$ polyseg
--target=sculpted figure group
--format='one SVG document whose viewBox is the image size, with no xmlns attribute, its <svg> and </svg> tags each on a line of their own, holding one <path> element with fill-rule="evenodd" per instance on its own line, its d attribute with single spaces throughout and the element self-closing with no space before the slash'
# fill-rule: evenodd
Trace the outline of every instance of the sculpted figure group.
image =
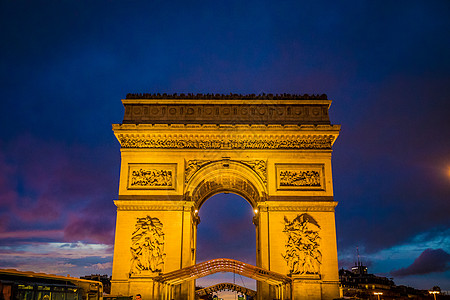
<svg viewBox="0 0 450 300">
<path fill-rule="evenodd" d="M 166 254 L 164 252 L 164 234 L 162 230 L 163 225 L 158 218 L 152 218 L 148 216 L 143 218 L 138 218 L 135 226 L 135 230 L 132 235 L 132 247 L 131 245 L 132 260 L 130 274 L 139 274 L 144 271 L 155 272 L 162 272 L 162 268 Z"/>
<path fill-rule="evenodd" d="M 285 216 L 285 226 L 284 231 L 287 236 L 285 247 L 286 251 L 282 256 L 286 261 L 291 275 L 315 274 L 319 274 L 322 257 L 319 247 L 320 238 L 319 233 L 320 227 L 316 221 L 308 214 L 302 214 L 298 216 L 290 222 Z"/>
</svg>

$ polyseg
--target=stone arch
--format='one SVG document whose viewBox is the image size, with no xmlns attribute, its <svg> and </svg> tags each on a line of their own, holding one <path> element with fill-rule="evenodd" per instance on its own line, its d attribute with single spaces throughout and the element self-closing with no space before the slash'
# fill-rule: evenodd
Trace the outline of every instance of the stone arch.
<svg viewBox="0 0 450 300">
<path fill-rule="evenodd" d="M 255 298 L 257 294 L 256 291 L 250 289 L 233 283 L 220 283 L 198 290 L 196 290 L 196 294 L 199 296 L 205 296 L 211 294 L 215 292 L 224 291 L 233 291 L 238 292 L 244 294 L 253 298 Z"/>
<path fill-rule="evenodd" d="M 261 277 L 257 282 L 257 299 L 333 299 L 339 297 L 339 284 L 334 210 L 336 205 L 333 196 L 333 182 L 331 166 L 332 146 L 339 134 L 340 126 L 331 124 L 328 112 L 331 102 L 326 96 L 290 95 L 194 95 L 190 94 L 158 95 L 131 95 L 121 101 L 126 109 L 122 123 L 113 125 L 114 133 L 121 145 L 121 165 L 118 199 L 113 202 L 117 205 L 116 229 L 112 277 L 112 294 L 120 295 L 142 294 L 144 299 L 195 299 L 195 285 L 193 280 L 186 280 L 178 283 L 158 280 L 159 267 L 129 277 L 132 261 L 133 238 L 141 233 L 134 234 L 136 221 L 146 217 L 157 218 L 163 224 L 164 247 L 159 247 L 165 256 L 163 274 L 174 274 L 174 281 L 185 275 L 176 271 L 199 267 L 196 262 L 198 211 L 207 199 L 217 193 L 230 192 L 240 195 L 256 209 L 253 220 L 256 236 L 256 264 L 258 268 L 285 275 L 291 273 L 292 283 L 283 295 L 283 289 Z M 291 221 L 306 213 L 320 224 L 320 231 L 313 229 L 319 234 L 322 259 L 319 267 L 310 268 L 310 255 L 304 254 L 309 268 L 289 271 L 291 263 L 301 259 L 301 255 L 290 255 L 290 246 L 285 243 L 283 220 Z"/>
<path fill-rule="evenodd" d="M 267 191 L 266 166 L 265 161 L 261 160 L 247 161 L 238 161 L 226 159 L 215 161 L 188 161 L 186 171 L 186 185 L 185 194 L 186 198 L 194 203 L 194 207 L 198 210 L 207 199 L 216 194 L 223 192 L 232 192 L 241 196 L 249 202 L 253 208 L 256 208 L 258 203 L 266 200 Z"/>
</svg>

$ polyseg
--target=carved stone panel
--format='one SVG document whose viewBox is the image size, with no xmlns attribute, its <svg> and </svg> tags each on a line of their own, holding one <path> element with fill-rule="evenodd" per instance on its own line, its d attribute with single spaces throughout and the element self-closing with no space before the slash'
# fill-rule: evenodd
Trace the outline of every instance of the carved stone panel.
<svg viewBox="0 0 450 300">
<path fill-rule="evenodd" d="M 175 189 L 176 181 L 176 164 L 129 164 L 128 181 L 127 189 L 162 189 L 166 190 L 171 189 Z"/>
<path fill-rule="evenodd" d="M 185 183 L 187 183 L 191 178 L 199 169 L 208 164 L 212 161 L 209 160 L 190 160 L 186 162 L 185 173 Z"/>
<path fill-rule="evenodd" d="M 277 164 L 276 168 L 277 190 L 325 190 L 324 165 L 320 164 Z"/>
<path fill-rule="evenodd" d="M 283 232 L 286 234 L 285 253 L 281 255 L 286 261 L 290 275 L 301 275 L 320 274 L 320 268 L 322 261 L 322 254 L 320 250 L 320 235 L 319 237 L 320 226 L 313 217 L 305 213 L 299 215 L 290 222 L 286 216 L 284 217 L 285 225 Z"/>
<path fill-rule="evenodd" d="M 246 165 L 255 171 L 255 172 L 266 185 L 267 183 L 267 165 L 266 161 L 262 160 L 251 160 L 247 161 L 242 161 L 240 162 Z"/>
<path fill-rule="evenodd" d="M 164 252 L 164 240 L 163 225 L 158 218 L 153 218 L 149 216 L 142 218 L 137 218 L 137 221 L 135 225 L 135 230 L 132 234 L 130 251 L 132 256 L 131 261 L 130 276 L 137 275 L 151 275 L 154 273 L 158 274 L 163 271 L 164 262 L 166 255 Z"/>
</svg>

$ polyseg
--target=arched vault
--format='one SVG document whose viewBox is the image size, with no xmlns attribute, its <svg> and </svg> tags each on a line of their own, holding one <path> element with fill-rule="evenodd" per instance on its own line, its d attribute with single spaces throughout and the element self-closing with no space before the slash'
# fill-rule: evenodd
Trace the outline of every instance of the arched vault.
<svg viewBox="0 0 450 300">
<path fill-rule="evenodd" d="M 258 202 L 265 200 L 267 193 L 265 161 L 260 160 L 248 161 L 238 161 L 227 159 L 222 160 L 212 161 L 187 162 L 193 167 L 186 175 L 186 187 L 185 192 L 186 198 L 194 202 L 195 209 L 199 209 L 204 202 L 213 195 L 223 192 L 232 192 L 242 196 L 245 199 L 255 208 Z"/>
<path fill-rule="evenodd" d="M 265 282 L 272 285 L 290 284 L 292 280 L 290 277 L 271 271 L 238 261 L 231 259 L 222 258 L 211 260 L 160 275 L 154 278 L 155 281 L 166 284 L 174 285 L 179 284 L 185 281 L 190 281 L 216 273 L 221 272 L 230 272 L 244 276 L 261 282 Z"/>
</svg>

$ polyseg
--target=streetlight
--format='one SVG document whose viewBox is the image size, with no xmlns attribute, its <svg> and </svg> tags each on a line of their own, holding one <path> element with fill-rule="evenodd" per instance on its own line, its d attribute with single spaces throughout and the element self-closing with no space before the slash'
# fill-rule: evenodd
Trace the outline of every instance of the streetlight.
<svg viewBox="0 0 450 300">
<path fill-rule="evenodd" d="M 429 294 L 433 294 L 434 298 L 434 300 L 436 300 L 436 294 L 440 294 L 440 292 L 438 291 L 429 291 Z"/>
<path fill-rule="evenodd" d="M 377 295 L 378 300 L 380 300 L 380 295 L 384 295 L 383 294 L 382 292 L 374 292 L 374 295 Z"/>
</svg>

